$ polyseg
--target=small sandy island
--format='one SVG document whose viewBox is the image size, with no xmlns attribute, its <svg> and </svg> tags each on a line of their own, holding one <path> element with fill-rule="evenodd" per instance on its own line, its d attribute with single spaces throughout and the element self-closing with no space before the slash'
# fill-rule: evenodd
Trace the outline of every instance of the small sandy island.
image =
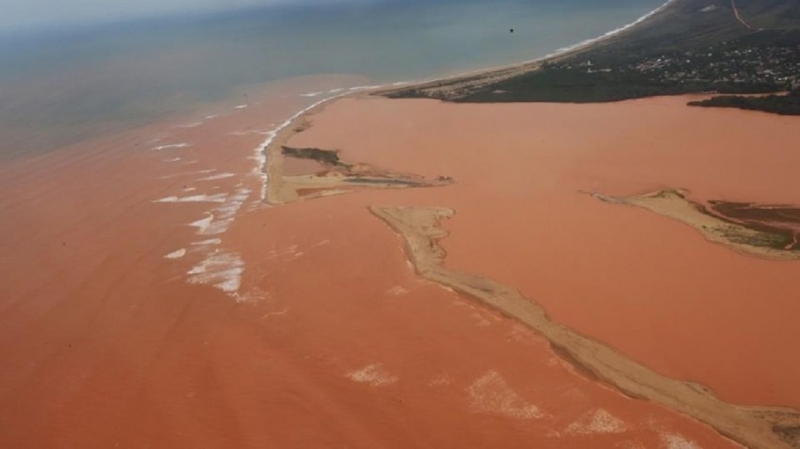
<svg viewBox="0 0 800 449">
<path fill-rule="evenodd" d="M 621 198 L 611 197 L 600 194 L 593 194 L 596 198 L 611 203 L 637 206 L 680 221 L 694 227 L 710 241 L 722 244 L 747 254 L 757 256 L 782 260 L 800 260 L 800 248 L 798 244 L 798 233 L 800 233 L 800 207 L 781 205 L 762 205 L 751 203 L 713 200 L 702 202 L 693 201 L 688 198 L 688 193 L 678 190 L 665 190 L 649 194 Z"/>
<path fill-rule="evenodd" d="M 733 111 L 691 111 L 685 106 L 686 98 L 676 97 L 600 105 L 455 105 L 424 100 L 349 99 L 338 102 L 311 120 L 310 128 L 288 140 L 293 145 L 339 147 L 343 156 L 424 176 L 445 173 L 458 181 L 446 190 L 416 191 L 395 200 L 371 204 L 368 209 L 404 238 L 406 252 L 419 275 L 475 299 L 544 335 L 560 356 L 596 379 L 610 384 L 631 397 L 647 399 L 696 418 L 749 448 L 795 447 L 800 430 L 800 390 L 800 365 L 790 355 L 800 342 L 790 317 L 799 306 L 788 292 L 796 290 L 797 230 L 797 197 L 785 158 L 799 155 L 786 153 L 786 145 L 800 121 Z M 710 200 L 694 200 L 683 190 L 661 186 L 684 186 Z M 633 205 L 659 215 L 645 215 L 618 206 Z M 701 232 L 702 238 L 691 235 L 684 223 Z M 612 192 L 591 197 L 582 192 Z"/>
<path fill-rule="evenodd" d="M 287 140 L 295 134 L 303 131 L 309 127 L 309 116 L 324 110 L 324 103 L 299 117 L 276 136 L 275 140 L 265 149 L 267 164 L 266 170 L 268 179 L 266 200 L 271 204 L 280 204 L 300 200 L 347 193 L 365 189 L 411 188 L 443 186 L 452 182 L 451 178 L 444 176 L 428 179 L 419 175 L 399 173 L 362 163 L 357 163 L 341 160 L 337 150 L 311 147 L 301 148 L 286 146 Z"/>
</svg>

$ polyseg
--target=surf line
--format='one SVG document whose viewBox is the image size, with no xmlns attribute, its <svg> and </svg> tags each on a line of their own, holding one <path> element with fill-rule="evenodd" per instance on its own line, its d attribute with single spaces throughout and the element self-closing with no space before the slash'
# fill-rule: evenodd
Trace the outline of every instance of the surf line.
<svg viewBox="0 0 800 449">
<path fill-rule="evenodd" d="M 789 449 L 793 446 L 783 437 L 800 432 L 800 412 L 794 409 L 734 405 L 720 400 L 707 389 L 696 384 L 667 377 L 631 359 L 612 348 L 579 333 L 570 328 L 551 320 L 544 308 L 512 287 L 482 276 L 445 268 L 443 264 L 446 254 L 438 243 L 449 235 L 441 226 L 441 222 L 452 217 L 456 211 L 446 208 L 402 207 L 372 207 L 368 210 L 403 239 L 404 250 L 418 276 L 449 288 L 494 310 L 506 317 L 525 325 L 548 340 L 558 356 L 578 369 L 591 379 L 612 385 L 628 397 L 648 400 L 694 418 L 716 429 L 720 434 L 752 449 Z"/>
<path fill-rule="evenodd" d="M 371 89 L 376 89 L 383 86 L 355 86 L 333 96 L 322 99 L 304 108 L 287 119 L 272 130 L 267 132 L 265 140 L 255 148 L 253 158 L 257 162 L 253 173 L 259 176 L 261 181 L 260 202 L 265 201 L 267 194 L 267 189 L 269 178 L 267 171 L 267 152 L 277 136 L 292 124 L 296 120 L 308 112 L 328 102 L 331 102 L 342 97 Z M 337 92 L 341 92 L 341 90 L 333 89 Z"/>
</svg>

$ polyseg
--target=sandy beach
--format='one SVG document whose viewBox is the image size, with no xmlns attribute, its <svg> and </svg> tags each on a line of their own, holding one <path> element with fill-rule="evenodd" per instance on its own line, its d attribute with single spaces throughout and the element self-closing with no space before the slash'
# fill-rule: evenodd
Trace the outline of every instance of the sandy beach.
<svg viewBox="0 0 800 449">
<path fill-rule="evenodd" d="M 3 244 L 0 269 L 9 286 L 0 302 L 0 439 L 11 447 L 484 447 L 733 448 L 739 445 L 693 415 L 644 396 L 642 400 L 584 366 L 544 331 L 452 286 L 427 278 L 405 236 L 369 208 L 446 208 L 453 216 L 424 230 L 439 235 L 428 249 L 439 253 L 442 272 L 457 272 L 498 283 L 541 307 L 549 321 L 665 378 L 720 400 L 719 410 L 755 429 L 757 447 L 786 447 L 743 406 L 800 408 L 800 365 L 792 355 L 800 337 L 793 318 L 800 308 L 795 298 L 797 261 L 760 259 L 708 240 L 693 227 L 648 210 L 599 200 L 591 194 L 624 197 L 667 189 L 685 189 L 693 199 L 800 204 L 793 173 L 798 156 L 787 147 L 800 121 L 747 111 L 689 109 L 681 97 L 584 106 L 543 104 L 457 105 L 425 100 L 391 100 L 363 96 L 326 103 L 282 128 L 289 117 L 329 96 L 340 95 L 364 80 L 333 77 L 287 81 L 210 108 L 202 113 L 120 133 L 43 156 L 6 163 L 0 169 Z M 335 177 L 335 182 L 274 205 L 267 202 L 270 185 L 288 177 Z M 336 151 L 346 170 L 337 172 L 321 162 L 269 154 L 280 145 Z M 421 188 L 407 179 L 442 181 Z"/>
</svg>

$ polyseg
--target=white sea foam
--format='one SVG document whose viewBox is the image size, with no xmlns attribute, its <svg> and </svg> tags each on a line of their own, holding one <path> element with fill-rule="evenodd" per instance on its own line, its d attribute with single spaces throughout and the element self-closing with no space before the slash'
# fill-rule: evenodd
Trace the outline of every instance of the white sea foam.
<svg viewBox="0 0 800 449">
<path fill-rule="evenodd" d="M 309 93 L 300 94 L 301 97 L 315 97 L 323 95 L 330 95 L 339 93 L 349 89 L 350 90 L 355 90 L 360 89 L 371 86 L 355 86 L 357 87 L 347 88 L 343 87 L 331 89 L 327 91 L 307 92 Z M 374 87 L 379 87 L 378 85 Z"/>
<path fill-rule="evenodd" d="M 269 131 L 267 130 L 260 130 L 255 129 L 251 130 L 242 130 L 230 132 L 228 133 L 229 135 L 238 136 L 242 136 L 255 134 L 260 135 L 265 135 L 269 133 Z"/>
<path fill-rule="evenodd" d="M 490 371 L 473 383 L 468 389 L 472 402 L 472 407 L 475 412 L 507 416 L 519 419 L 536 419 L 544 416 L 539 407 L 529 403 L 515 391 L 511 387 L 496 371 Z"/>
<path fill-rule="evenodd" d="M 205 217 L 189 224 L 191 226 L 198 228 L 198 234 L 203 235 L 216 235 L 224 233 L 228 229 L 235 219 L 237 213 L 249 196 L 251 192 L 248 188 L 239 188 L 236 192 L 228 196 L 222 205 L 207 213 Z"/>
<path fill-rule="evenodd" d="M 212 173 L 218 170 L 215 169 L 207 169 L 203 170 L 200 170 L 188 172 L 175 173 L 170 175 L 161 176 L 160 179 L 172 179 L 185 176 L 192 175 L 199 175 Z"/>
<path fill-rule="evenodd" d="M 584 47 L 613 36 L 629 29 L 641 23 L 664 10 L 664 9 L 677 0 L 668 0 L 668 1 L 656 9 L 642 16 L 635 21 L 618 28 L 610 31 L 600 36 L 580 42 L 571 46 L 562 48 L 556 51 L 556 52 L 545 57 L 548 58 L 566 52 L 572 51 Z"/>
<path fill-rule="evenodd" d="M 606 410 L 602 409 L 596 409 L 585 414 L 566 428 L 565 432 L 568 434 L 582 435 L 599 434 L 612 434 L 623 433 L 627 431 L 628 427 L 623 421 L 616 417 Z"/>
<path fill-rule="evenodd" d="M 177 143 L 175 144 L 170 144 L 152 147 L 151 149 L 154 150 L 158 151 L 170 149 L 186 148 L 191 146 L 190 144 L 186 143 Z"/>
<path fill-rule="evenodd" d="M 156 200 L 153 202 L 160 203 L 178 203 L 197 202 L 201 202 L 224 203 L 226 200 L 227 194 L 221 193 L 223 194 L 207 195 L 197 195 L 182 197 L 171 196 Z"/>
<path fill-rule="evenodd" d="M 700 449 L 700 446 L 693 442 L 687 439 L 681 435 L 675 434 L 662 434 L 661 437 L 662 443 L 669 449 Z"/>
<path fill-rule="evenodd" d="M 209 239 L 190 243 L 194 246 L 205 246 L 218 245 L 222 243 L 222 240 L 218 238 L 212 238 L 214 239 Z"/>
<path fill-rule="evenodd" d="M 190 225 L 198 228 L 197 234 L 202 235 L 215 235 L 220 234 L 227 230 L 229 223 L 223 221 L 217 220 L 213 213 L 209 212 L 207 217 L 204 218 L 191 223 Z"/>
<path fill-rule="evenodd" d="M 241 104 L 236 106 L 235 105 L 235 109 L 244 109 L 248 107 L 250 105 L 245 104 Z"/>
<path fill-rule="evenodd" d="M 399 379 L 389 372 L 380 364 L 376 363 L 367 366 L 359 370 L 347 374 L 347 377 L 356 382 L 369 384 L 373 386 L 382 386 L 396 383 Z"/>
<path fill-rule="evenodd" d="M 182 159 L 179 157 L 174 157 L 176 158 L 169 159 L 165 159 L 164 162 L 176 162 Z"/>
<path fill-rule="evenodd" d="M 187 272 L 189 283 L 211 285 L 231 295 L 235 295 L 238 291 L 241 285 L 241 277 L 245 269 L 245 265 L 239 253 L 216 251 Z"/>
<path fill-rule="evenodd" d="M 444 81 L 455 78 L 461 78 L 467 75 L 476 74 L 518 66 L 536 63 L 570 52 L 606 39 L 629 29 L 639 24 L 661 12 L 677 0 L 667 0 L 664 4 L 652 11 L 640 17 L 636 20 L 632 22 L 595 38 L 585 40 L 571 46 L 560 48 L 554 52 L 538 58 L 519 62 L 509 65 L 469 71 L 443 77 L 430 78 L 413 81 L 414 84 L 423 84 L 438 81 Z M 363 89 L 383 86 L 362 86 Z"/>
<path fill-rule="evenodd" d="M 245 269 L 244 262 L 238 253 L 221 251 L 217 249 L 208 254 L 206 258 L 187 272 L 187 283 L 212 285 L 233 297 L 238 297 L 238 291 L 241 285 L 241 279 Z M 231 194 L 224 194 L 226 199 L 223 204 L 206 213 L 204 217 L 189 224 L 197 229 L 197 235 L 216 235 L 224 233 L 234 221 L 238 212 L 251 193 L 249 189 L 241 187 Z M 206 253 L 213 247 L 222 243 L 221 238 L 213 238 L 190 243 L 197 249 Z"/>
<path fill-rule="evenodd" d="M 213 115 L 208 115 L 203 118 L 206 120 L 210 120 L 219 117 L 219 114 L 211 114 Z"/>
<path fill-rule="evenodd" d="M 167 259 L 178 259 L 183 257 L 186 253 L 186 249 L 182 248 L 180 249 L 163 256 Z"/>
<path fill-rule="evenodd" d="M 350 88 L 346 91 L 320 100 L 301 110 L 284 121 L 268 132 L 265 139 L 259 146 L 255 148 L 252 159 L 256 161 L 256 166 L 252 172 L 261 178 L 261 184 L 260 201 L 264 201 L 266 198 L 268 182 L 268 175 L 266 171 L 267 150 L 279 133 L 289 126 L 296 119 L 310 110 L 322 104 L 339 98 L 343 96 L 348 95 L 351 91 L 368 89 L 381 86 L 358 86 Z"/>
<path fill-rule="evenodd" d="M 365 85 L 361 86 L 355 86 L 348 89 L 350 91 L 364 90 L 380 88 L 384 86 L 381 85 Z"/>
<path fill-rule="evenodd" d="M 227 202 L 213 211 L 215 218 L 205 233 L 213 235 L 222 233 L 226 231 L 235 219 L 236 215 L 250 194 L 250 190 L 245 188 L 240 188 L 234 194 L 230 196 Z"/>
<path fill-rule="evenodd" d="M 207 181 L 223 179 L 229 178 L 235 176 L 235 174 L 231 173 L 221 173 L 219 174 L 218 174 L 203 178 L 202 178 L 197 181 Z"/>
<path fill-rule="evenodd" d="M 185 124 L 176 126 L 178 127 L 176 128 L 195 128 L 200 126 L 204 123 L 202 121 L 198 121 L 196 122 L 192 122 Z"/>
</svg>

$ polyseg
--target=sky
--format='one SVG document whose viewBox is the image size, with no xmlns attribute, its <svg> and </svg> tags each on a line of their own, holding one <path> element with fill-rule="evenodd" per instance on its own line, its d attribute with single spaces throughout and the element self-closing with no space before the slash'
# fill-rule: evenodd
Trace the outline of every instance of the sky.
<svg viewBox="0 0 800 449">
<path fill-rule="evenodd" d="M 187 12 L 199 13 L 255 6 L 265 6 L 292 3 L 333 3 L 355 0 L 0 0 L 0 31 L 13 31 L 52 26 L 61 26 L 74 24 L 93 23 Z"/>
</svg>

